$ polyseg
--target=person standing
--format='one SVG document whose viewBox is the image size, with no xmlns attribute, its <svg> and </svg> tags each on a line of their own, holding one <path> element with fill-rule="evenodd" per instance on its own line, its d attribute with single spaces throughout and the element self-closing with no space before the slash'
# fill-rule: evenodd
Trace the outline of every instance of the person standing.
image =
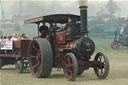
<svg viewBox="0 0 128 85">
<path fill-rule="evenodd" d="M 48 33 L 48 25 L 47 27 L 44 21 L 42 27 L 41 25 L 39 29 L 40 35 L 41 38 L 45 38 Z"/>
</svg>

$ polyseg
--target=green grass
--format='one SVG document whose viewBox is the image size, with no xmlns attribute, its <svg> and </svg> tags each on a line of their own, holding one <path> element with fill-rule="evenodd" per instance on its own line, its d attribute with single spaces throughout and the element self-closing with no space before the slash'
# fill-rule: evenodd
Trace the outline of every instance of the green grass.
<svg viewBox="0 0 128 85">
<path fill-rule="evenodd" d="M 104 39 L 96 38 L 92 38 L 95 43 L 95 45 L 96 49 L 94 54 L 96 54 L 98 52 L 102 52 L 110 58 L 117 58 L 122 59 L 127 58 L 128 60 L 128 48 L 126 47 L 121 46 L 120 49 L 116 50 L 113 50 L 111 47 L 112 39 Z"/>
</svg>

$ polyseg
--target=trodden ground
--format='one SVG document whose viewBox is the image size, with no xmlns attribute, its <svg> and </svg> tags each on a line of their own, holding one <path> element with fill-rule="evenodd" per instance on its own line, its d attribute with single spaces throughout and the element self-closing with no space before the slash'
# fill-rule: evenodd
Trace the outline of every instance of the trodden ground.
<svg viewBox="0 0 128 85">
<path fill-rule="evenodd" d="M 94 40 L 96 44 L 96 49 L 95 53 L 99 51 L 101 51 L 105 53 L 108 57 L 110 62 L 110 71 L 108 76 L 107 79 L 103 80 L 101 80 L 97 79 L 97 78 L 93 70 L 94 69 L 90 69 L 86 71 L 80 76 L 78 76 L 74 82 L 67 81 L 64 76 L 63 70 L 59 71 L 56 70 L 58 69 L 53 69 L 53 70 L 49 78 L 34 78 L 29 70 L 30 69 L 24 70 L 26 71 L 22 74 L 18 74 L 15 69 L 15 66 L 9 65 L 11 66 L 4 66 L 0 72 L 0 85 L 128 85 L 128 48 L 121 47 L 119 50 L 112 50 L 110 47 L 111 40 L 109 39 L 94 39 Z M 96 54 L 92 55 L 94 56 Z M 93 60 L 93 56 L 92 58 Z"/>
</svg>

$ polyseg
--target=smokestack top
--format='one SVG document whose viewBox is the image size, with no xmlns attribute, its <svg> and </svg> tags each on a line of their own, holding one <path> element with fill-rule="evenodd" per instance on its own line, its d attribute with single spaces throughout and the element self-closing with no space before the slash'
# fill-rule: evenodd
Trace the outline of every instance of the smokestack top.
<svg viewBox="0 0 128 85">
<path fill-rule="evenodd" d="M 79 3 L 80 8 L 82 6 L 88 6 L 88 0 L 80 0 L 78 1 Z"/>
<path fill-rule="evenodd" d="M 88 0 L 79 0 L 79 2 L 80 8 L 79 6 L 80 10 L 80 14 L 81 26 L 81 35 L 84 35 L 86 38 L 88 35 L 87 22 L 87 8 L 88 8 L 87 4 Z"/>
</svg>

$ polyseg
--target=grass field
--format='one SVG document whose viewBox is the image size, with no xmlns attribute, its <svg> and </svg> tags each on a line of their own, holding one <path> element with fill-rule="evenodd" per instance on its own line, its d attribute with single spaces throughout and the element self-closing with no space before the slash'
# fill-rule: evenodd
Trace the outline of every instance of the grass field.
<svg viewBox="0 0 128 85">
<path fill-rule="evenodd" d="M 108 76 L 107 79 L 103 80 L 99 80 L 94 73 L 93 69 L 90 69 L 86 71 L 80 76 L 78 76 L 74 82 L 70 82 L 65 79 L 64 74 L 62 70 L 61 71 L 57 71 L 57 69 L 53 69 L 53 70 L 49 78 L 41 79 L 34 78 L 29 70 L 30 69 L 24 70 L 26 71 L 22 74 L 18 74 L 15 69 L 15 66 L 4 66 L 2 70 L 0 70 L 0 85 L 128 85 L 128 48 L 122 47 L 118 50 L 112 50 L 110 46 L 111 40 L 109 39 L 103 39 L 93 38 L 93 39 L 95 42 L 96 46 L 96 50 L 92 58 L 93 59 L 95 54 L 100 51 L 101 52 L 105 53 L 108 56 L 110 64 L 110 71 Z"/>
</svg>

